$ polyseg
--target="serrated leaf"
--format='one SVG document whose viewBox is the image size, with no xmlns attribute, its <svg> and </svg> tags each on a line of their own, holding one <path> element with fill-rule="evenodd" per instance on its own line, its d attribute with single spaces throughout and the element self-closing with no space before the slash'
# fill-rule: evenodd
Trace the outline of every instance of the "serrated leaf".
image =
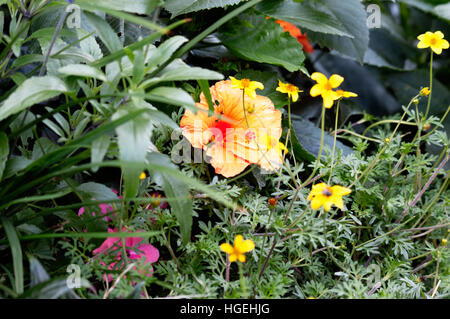
<svg viewBox="0 0 450 319">
<path fill-rule="evenodd" d="M 362 64 L 369 44 L 369 31 L 367 25 L 367 14 L 363 5 L 359 0 L 348 0 L 344 1 L 340 0 L 316 0 L 316 6 L 326 11 L 337 19 L 344 27 L 347 32 L 353 36 L 353 38 L 341 37 L 322 33 L 312 32 L 308 32 L 308 37 L 312 40 L 317 42 L 321 45 L 336 51 L 345 56 L 357 60 Z"/>
<path fill-rule="evenodd" d="M 245 0 L 166 0 L 164 5 L 165 9 L 171 13 L 173 18 L 179 15 L 197 11 L 202 10 L 216 8 L 220 7 L 224 7 L 228 5 L 235 5 Z"/>
<path fill-rule="evenodd" d="M 218 34 L 225 46 L 237 56 L 247 60 L 276 65 L 281 66 L 292 72 L 300 70 L 303 65 L 304 57 L 302 46 L 298 41 L 287 33 L 277 24 L 274 21 L 265 19 L 265 17 L 260 15 L 241 15 L 241 24 L 230 24 L 230 29 Z"/>
<path fill-rule="evenodd" d="M 109 9 L 116 10 L 145 15 L 150 13 L 160 4 L 161 0 L 135 0 L 131 1 L 123 0 L 95 0 L 95 4 Z"/>
<path fill-rule="evenodd" d="M 22 111 L 35 104 L 42 102 L 59 95 L 60 94 L 68 91 L 68 89 L 64 82 L 58 78 L 53 76 L 45 76 L 43 77 L 33 77 L 27 80 L 14 91 L 0 107 L 0 121 L 12 115 Z"/>
<path fill-rule="evenodd" d="M 257 10 L 272 18 L 278 19 L 289 22 L 295 25 L 306 28 L 312 31 L 323 33 L 333 34 L 342 36 L 353 37 L 337 19 L 333 16 L 317 9 L 311 6 L 306 2 L 301 3 L 290 1 L 292 0 L 286 1 L 271 0 L 267 1 L 264 1 L 256 6 L 256 10 Z"/>
</svg>

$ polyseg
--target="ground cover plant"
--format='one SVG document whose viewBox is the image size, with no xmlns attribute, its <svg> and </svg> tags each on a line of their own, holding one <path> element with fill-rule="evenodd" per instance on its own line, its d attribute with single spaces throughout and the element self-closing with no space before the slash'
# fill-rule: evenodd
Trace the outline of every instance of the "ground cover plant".
<svg viewBox="0 0 450 319">
<path fill-rule="evenodd" d="M 439 0 L 364 1 L 356 0 L 176 0 L 98 1 L 0 0 L 0 298 L 301 298 L 448 298 L 450 291 L 448 240 L 449 178 L 449 73 L 450 3 Z"/>
</svg>

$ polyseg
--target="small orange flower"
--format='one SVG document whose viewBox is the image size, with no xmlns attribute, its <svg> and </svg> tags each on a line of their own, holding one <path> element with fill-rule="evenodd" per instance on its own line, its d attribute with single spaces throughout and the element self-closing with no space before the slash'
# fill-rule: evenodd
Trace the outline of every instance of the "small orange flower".
<svg viewBox="0 0 450 319">
<path fill-rule="evenodd" d="M 193 147 L 202 148 L 211 159 L 210 163 L 215 169 L 216 173 L 229 178 L 240 173 L 250 164 L 257 164 L 267 171 L 271 171 L 280 168 L 282 161 L 279 140 L 282 134 L 281 123 L 281 112 L 275 108 L 271 100 L 267 97 L 256 95 L 254 99 L 244 99 L 246 112 L 244 114 L 242 90 L 234 87 L 231 80 L 218 82 L 210 88 L 211 97 L 214 102 L 214 112 L 213 116 L 208 116 L 208 103 L 202 92 L 200 102 L 195 104 L 199 110 L 196 115 L 188 109 L 179 123 L 183 134 L 189 141 Z"/>
<path fill-rule="evenodd" d="M 275 22 L 279 24 L 279 25 L 283 27 L 284 32 L 289 32 L 289 33 L 292 37 L 296 38 L 299 43 L 301 43 L 305 52 L 311 53 L 315 52 L 309 41 L 306 35 L 307 34 L 302 34 L 301 30 L 299 28 L 292 24 L 288 22 L 281 20 L 276 20 Z"/>
<path fill-rule="evenodd" d="M 270 208 L 272 209 L 276 207 L 277 203 L 277 199 L 272 197 L 272 199 L 271 197 L 268 201 L 269 207 Z"/>
</svg>

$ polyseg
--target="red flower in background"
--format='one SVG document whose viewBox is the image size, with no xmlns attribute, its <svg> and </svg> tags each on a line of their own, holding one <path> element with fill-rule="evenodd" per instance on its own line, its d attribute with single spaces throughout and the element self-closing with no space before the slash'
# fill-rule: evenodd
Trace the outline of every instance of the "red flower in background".
<svg viewBox="0 0 450 319">
<path fill-rule="evenodd" d="M 279 24 L 279 25 L 283 27 L 284 32 L 289 32 L 292 37 L 297 38 L 297 41 L 302 44 L 303 48 L 304 51 L 310 53 L 314 52 L 314 50 L 309 41 L 306 35 L 307 34 L 302 34 L 301 30 L 299 28 L 292 24 L 288 22 L 281 20 L 276 20 L 275 22 Z"/>
</svg>

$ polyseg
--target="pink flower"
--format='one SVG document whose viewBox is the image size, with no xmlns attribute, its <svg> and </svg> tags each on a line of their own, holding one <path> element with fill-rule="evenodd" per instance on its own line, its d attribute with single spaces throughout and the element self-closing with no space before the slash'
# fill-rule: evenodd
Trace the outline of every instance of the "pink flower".
<svg viewBox="0 0 450 319">
<path fill-rule="evenodd" d="M 159 258 L 159 250 L 150 244 L 140 244 L 143 240 L 143 238 L 137 237 L 127 237 L 125 240 L 125 246 L 128 259 L 135 260 L 144 261 L 144 265 L 149 265 L 149 271 L 144 271 L 145 276 L 152 276 L 153 270 L 151 264 L 156 262 Z M 107 266 L 109 270 L 120 270 L 115 268 L 117 262 L 121 260 L 122 249 L 122 240 L 118 237 L 108 237 L 98 248 L 93 251 L 94 254 L 106 253 L 108 254 L 117 250 L 118 250 L 116 261 Z M 117 229 L 108 229 L 109 233 L 117 232 Z M 111 275 L 108 275 L 107 280 L 111 282 L 112 278 Z M 106 266 L 106 265 L 102 260 L 99 264 Z M 127 232 L 126 228 L 122 228 L 122 232 Z M 134 267 L 135 271 L 136 267 Z"/>
</svg>

